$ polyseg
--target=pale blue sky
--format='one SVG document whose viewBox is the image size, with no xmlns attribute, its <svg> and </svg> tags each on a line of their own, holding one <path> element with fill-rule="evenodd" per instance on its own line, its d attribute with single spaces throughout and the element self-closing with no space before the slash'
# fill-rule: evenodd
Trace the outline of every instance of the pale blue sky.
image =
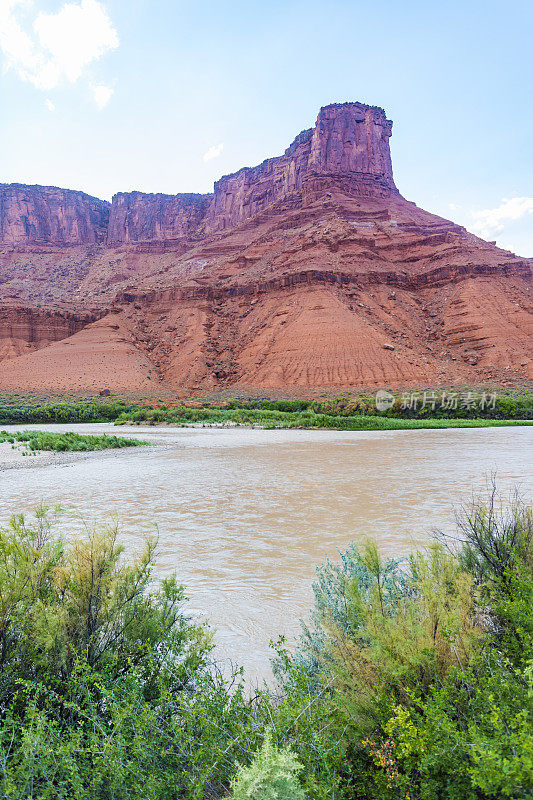
<svg viewBox="0 0 533 800">
<path fill-rule="evenodd" d="M 396 183 L 404 195 L 426 209 L 455 220 L 522 255 L 533 256 L 533 70 L 532 66 L 533 6 L 532 1 L 454 0 L 439 3 L 417 0 L 347 1 L 161 0 L 0 0 L 0 181 L 50 184 L 80 189 L 109 200 L 115 191 L 208 192 L 217 177 L 283 152 L 297 133 L 313 124 L 320 105 L 351 99 L 382 106 L 395 122 L 391 144 Z"/>
</svg>

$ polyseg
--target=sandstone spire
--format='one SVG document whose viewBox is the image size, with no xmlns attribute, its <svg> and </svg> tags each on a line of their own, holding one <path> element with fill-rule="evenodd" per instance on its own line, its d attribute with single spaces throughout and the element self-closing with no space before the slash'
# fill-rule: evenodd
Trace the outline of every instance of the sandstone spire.
<svg viewBox="0 0 533 800">
<path fill-rule="evenodd" d="M 354 188 L 357 179 L 367 186 L 370 178 L 370 184 L 377 181 L 385 189 L 396 192 L 393 178 L 389 142 L 392 130 L 392 121 L 388 120 L 382 108 L 357 103 L 330 104 L 320 109 L 312 137 L 308 168 L 318 174 L 339 175 L 354 178 Z"/>
<path fill-rule="evenodd" d="M 215 182 L 215 195 L 207 215 L 207 229 L 213 231 L 231 228 L 256 214 L 278 200 L 296 193 L 304 204 L 317 199 L 331 189 L 337 188 L 353 196 L 374 197 L 386 197 L 398 193 L 393 180 L 389 143 L 392 125 L 381 108 L 358 103 L 330 104 L 321 108 L 314 128 L 304 131 L 298 135 L 283 156 L 269 159 L 256 167 L 242 169 Z"/>
</svg>

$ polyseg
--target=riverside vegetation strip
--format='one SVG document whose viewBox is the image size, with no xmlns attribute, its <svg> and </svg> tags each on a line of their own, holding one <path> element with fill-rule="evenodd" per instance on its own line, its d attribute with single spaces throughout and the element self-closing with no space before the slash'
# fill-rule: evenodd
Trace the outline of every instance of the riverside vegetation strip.
<svg viewBox="0 0 533 800">
<path fill-rule="evenodd" d="M 186 615 L 184 591 L 174 575 L 155 583 L 156 541 L 148 540 L 142 553 L 125 559 L 116 528 L 86 529 L 84 538 L 69 542 L 68 530 L 43 507 L 32 520 L 19 515 L 0 530 L 0 797 L 31 800 L 202 800 L 432 800 L 525 800 L 533 785 L 533 509 L 516 499 L 504 512 L 494 492 L 485 503 L 476 503 L 459 518 L 456 534 L 402 560 L 381 558 L 375 542 L 365 541 L 318 568 L 310 625 L 304 627 L 296 651 L 290 653 L 281 639 L 274 647 L 277 685 L 260 687 L 250 698 L 238 667 L 226 678 L 213 662 L 211 631 Z"/>
<path fill-rule="evenodd" d="M 444 409 L 431 407 L 403 410 L 397 403 L 390 411 L 377 412 L 373 396 L 348 396 L 327 400 L 232 399 L 224 403 L 192 402 L 172 405 L 136 404 L 117 401 L 104 403 L 91 401 L 45 403 L 9 398 L 0 403 L 0 424 L 105 422 L 186 425 L 194 424 L 217 425 L 230 424 L 268 428 L 323 428 L 345 430 L 382 430 L 459 427 L 482 427 L 496 425 L 528 425 L 533 423 L 533 395 L 527 391 L 498 393 L 493 407 Z"/>
<path fill-rule="evenodd" d="M 533 421 L 527 420 L 463 419 L 400 419 L 391 417 L 358 415 L 350 416 L 341 416 L 317 414 L 313 411 L 293 412 L 285 412 L 251 409 L 178 408 L 167 411 L 143 409 L 132 413 L 125 413 L 118 417 L 115 424 L 168 424 L 186 427 L 191 425 L 220 426 L 230 425 L 259 427 L 266 429 L 286 429 L 290 428 L 307 429 L 330 429 L 351 431 L 427 429 L 460 428 L 533 425 Z"/>
<path fill-rule="evenodd" d="M 35 431 L 8 432 L 4 430 L 0 432 L 0 443 L 11 443 L 13 447 L 19 445 L 23 448 L 23 452 L 31 454 L 41 451 L 62 452 L 83 452 L 148 445 L 148 443 L 135 438 L 119 437 L 112 435 L 87 435 L 69 432 L 62 433 Z"/>
</svg>

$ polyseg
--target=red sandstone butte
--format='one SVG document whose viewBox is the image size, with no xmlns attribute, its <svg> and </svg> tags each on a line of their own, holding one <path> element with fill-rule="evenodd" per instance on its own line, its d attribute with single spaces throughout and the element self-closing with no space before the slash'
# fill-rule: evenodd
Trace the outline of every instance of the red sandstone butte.
<svg viewBox="0 0 533 800">
<path fill-rule="evenodd" d="M 320 110 L 315 127 L 299 134 L 283 155 L 217 180 L 213 195 L 118 193 L 110 205 L 82 193 L 49 187 L 0 185 L 0 389 L 6 391 L 95 392 L 103 387 L 113 392 L 172 393 L 227 389 L 308 392 L 319 388 L 334 391 L 351 387 L 497 384 L 522 385 L 533 378 L 531 276 L 533 263 L 475 237 L 460 226 L 424 211 L 402 197 L 394 183 L 389 146 L 392 125 L 381 108 L 354 103 L 328 105 Z"/>
</svg>

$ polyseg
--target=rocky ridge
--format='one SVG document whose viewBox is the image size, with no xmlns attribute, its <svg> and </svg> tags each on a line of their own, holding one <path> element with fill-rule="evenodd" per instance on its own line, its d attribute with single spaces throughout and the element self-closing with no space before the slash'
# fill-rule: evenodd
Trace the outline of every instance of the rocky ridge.
<svg viewBox="0 0 533 800">
<path fill-rule="evenodd" d="M 269 159 L 256 167 L 242 169 L 232 175 L 225 176 L 215 183 L 214 194 L 149 194 L 135 191 L 115 194 L 111 204 L 72 190 L 14 184 L 0 184 L 0 241 L 7 244 L 89 244 L 106 242 L 109 246 L 139 241 L 172 240 L 229 229 L 252 217 L 281 198 L 293 196 L 294 201 L 303 204 L 326 190 L 329 185 L 345 187 L 351 194 L 372 197 L 386 197 L 397 192 L 393 179 L 388 139 L 393 127 L 382 109 L 354 103 L 329 105 L 320 110 L 315 127 L 299 134 L 283 156 Z"/>
</svg>

